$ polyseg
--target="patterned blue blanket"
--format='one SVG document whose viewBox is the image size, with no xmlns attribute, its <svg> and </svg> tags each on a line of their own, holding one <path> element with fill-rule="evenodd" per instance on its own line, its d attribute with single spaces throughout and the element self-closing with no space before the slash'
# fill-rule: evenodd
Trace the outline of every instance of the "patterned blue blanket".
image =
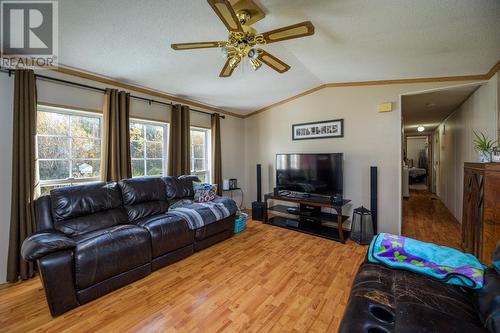
<svg viewBox="0 0 500 333">
<path fill-rule="evenodd" d="M 194 230 L 223 219 L 235 214 L 238 209 L 234 200 L 224 197 L 217 197 L 213 200 L 208 202 L 200 203 L 193 202 L 192 200 L 182 200 L 176 203 L 169 208 L 168 213 L 177 216 L 184 218 L 187 222 L 190 229 Z"/>
<path fill-rule="evenodd" d="M 481 289 L 484 282 L 484 268 L 477 258 L 470 254 L 467 254 L 451 248 L 423 242 L 411 238 L 385 233 L 380 233 L 372 240 L 367 255 L 368 261 L 385 265 L 392 268 L 407 270 L 436 279 L 445 283 L 467 287 L 474 289 Z"/>
</svg>

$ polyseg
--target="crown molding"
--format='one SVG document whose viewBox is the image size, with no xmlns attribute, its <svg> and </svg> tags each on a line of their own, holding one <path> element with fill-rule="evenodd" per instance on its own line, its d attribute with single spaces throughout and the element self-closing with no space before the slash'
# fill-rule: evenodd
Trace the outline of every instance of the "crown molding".
<svg viewBox="0 0 500 333">
<path fill-rule="evenodd" d="M 500 59 L 490 70 L 486 75 L 487 77 L 487 79 L 489 79 L 495 75 L 499 70 L 500 72 Z"/>
<path fill-rule="evenodd" d="M 472 75 L 457 76 L 435 77 L 422 78 L 408 79 L 380 80 L 367 81 L 351 82 L 329 83 L 320 85 L 293 96 L 267 106 L 245 115 L 245 119 L 269 110 L 276 107 L 287 103 L 299 98 L 316 92 L 325 88 L 342 87 L 373 86 L 381 85 L 404 84 L 425 83 L 442 82 L 465 81 L 471 81 L 488 80 L 496 74 L 500 69 L 500 59 L 486 74 Z"/>
<path fill-rule="evenodd" d="M 439 82 L 466 81 L 488 80 L 496 74 L 500 69 L 500 59 L 487 73 L 475 75 L 453 76 L 406 79 L 381 80 L 349 82 L 329 83 L 323 84 L 267 106 L 245 115 L 234 113 L 209 105 L 157 91 L 147 88 L 115 80 L 64 66 L 53 67 L 45 68 L 52 71 L 114 86 L 129 90 L 179 103 L 201 108 L 215 113 L 219 113 L 238 118 L 245 119 L 310 94 L 325 88 L 343 87 L 369 86 L 399 84 L 426 83 Z M 7 56 L 4 54 L 0 53 L 0 57 Z"/>
<path fill-rule="evenodd" d="M 56 66 L 44 67 L 43 68 L 51 71 L 101 83 L 115 86 L 124 89 L 152 96 L 187 105 L 222 114 L 239 118 L 244 118 L 244 115 L 231 112 L 195 101 L 171 95 L 148 88 L 111 79 L 106 77 L 88 73 L 83 71 L 71 68 L 63 65 Z M 15 57 L 8 54 L 0 53 L 0 58 L 6 57 L 4 58 Z"/>
</svg>

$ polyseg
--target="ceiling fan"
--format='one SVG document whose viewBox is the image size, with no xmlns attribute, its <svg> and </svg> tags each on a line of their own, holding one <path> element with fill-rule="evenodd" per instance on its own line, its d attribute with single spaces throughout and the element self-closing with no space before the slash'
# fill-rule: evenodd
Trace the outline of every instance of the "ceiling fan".
<svg viewBox="0 0 500 333">
<path fill-rule="evenodd" d="M 207 0 L 210 5 L 229 31 L 228 41 L 216 41 L 172 44 L 171 47 L 175 50 L 183 50 L 207 48 L 221 48 L 226 61 L 219 75 L 221 77 L 229 77 L 244 58 L 248 58 L 254 70 L 259 69 L 263 63 L 269 66 L 279 73 L 283 73 L 289 70 L 291 67 L 281 60 L 262 49 L 257 47 L 257 45 L 263 45 L 281 41 L 313 35 L 314 33 L 314 27 L 312 23 L 308 21 L 273 30 L 260 34 L 255 29 L 251 27 L 254 23 L 264 18 L 266 14 L 251 0 Z"/>
</svg>

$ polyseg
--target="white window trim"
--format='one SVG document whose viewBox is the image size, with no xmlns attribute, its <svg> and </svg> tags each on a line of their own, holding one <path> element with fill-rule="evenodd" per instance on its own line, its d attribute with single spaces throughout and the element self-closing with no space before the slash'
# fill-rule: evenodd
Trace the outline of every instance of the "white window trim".
<svg viewBox="0 0 500 333">
<path fill-rule="evenodd" d="M 170 129 L 170 123 L 166 122 L 157 121 L 140 119 L 141 118 L 130 118 L 130 122 L 138 123 L 144 125 L 162 126 L 164 130 L 163 135 L 163 148 L 162 152 L 163 156 L 163 163 L 162 176 L 165 176 L 167 174 L 168 160 L 168 148 Z M 146 162 L 148 159 L 144 158 L 131 158 L 131 160 L 144 160 L 144 170 L 146 174 Z M 144 147 L 144 154 L 146 154 L 146 144 Z M 160 160 L 158 157 L 156 160 Z M 156 159 L 149 159 L 150 160 L 155 160 Z M 146 139 L 144 136 L 144 140 Z M 146 176 L 148 175 L 143 175 Z"/>
<path fill-rule="evenodd" d="M 37 104 L 37 112 L 57 113 L 59 114 L 73 116 L 85 116 L 95 118 L 99 118 L 101 126 L 101 137 L 99 138 L 101 141 L 101 150 L 102 148 L 102 114 L 98 113 L 66 108 L 47 106 L 48 105 Z M 100 177 L 77 178 L 69 177 L 64 179 L 42 180 L 39 181 L 40 187 L 63 185 L 67 185 L 70 186 L 74 184 L 83 183 L 95 182 L 100 180 Z M 64 137 L 61 135 L 47 135 L 43 134 L 39 136 L 48 137 Z M 44 159 L 38 158 L 38 161 L 52 160 L 67 160 L 65 159 Z M 69 160 L 69 169 L 71 173 L 72 167 L 72 157 Z M 71 139 L 69 145 L 70 152 L 72 151 L 71 146 Z M 71 138 L 71 125 L 69 128 L 70 133 L 69 137 Z M 38 143 L 36 147 L 37 151 L 37 157 L 38 155 Z M 97 159 L 87 159 L 90 160 L 102 160 L 99 158 Z M 35 136 L 39 137 L 38 132 Z"/>
<path fill-rule="evenodd" d="M 205 132 L 205 154 L 206 152 L 205 161 L 205 170 L 200 170 L 196 171 L 191 168 L 191 174 L 195 175 L 198 173 L 207 173 L 208 183 L 212 182 L 211 173 L 211 136 L 211 129 L 200 127 L 190 126 L 190 132 L 192 130 Z M 191 151 L 190 162 L 194 166 L 193 162 L 194 158 L 193 144 L 191 141 L 191 148 L 190 146 Z"/>
</svg>

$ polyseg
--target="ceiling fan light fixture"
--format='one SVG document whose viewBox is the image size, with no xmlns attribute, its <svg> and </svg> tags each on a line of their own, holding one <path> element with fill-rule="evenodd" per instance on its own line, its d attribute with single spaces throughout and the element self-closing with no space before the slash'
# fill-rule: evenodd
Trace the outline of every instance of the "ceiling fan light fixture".
<svg viewBox="0 0 500 333">
<path fill-rule="evenodd" d="M 210 6 L 225 26 L 229 34 L 226 41 L 214 41 L 171 44 L 171 47 L 175 50 L 186 50 L 210 48 L 221 48 L 221 54 L 225 59 L 225 63 L 218 77 L 229 77 L 242 60 L 248 57 L 252 67 L 256 70 L 264 64 L 281 74 L 289 70 L 290 66 L 285 63 L 278 58 L 268 53 L 264 50 L 260 49 L 258 45 L 265 45 L 286 40 L 300 38 L 310 36 L 314 34 L 314 26 L 310 21 L 306 21 L 279 28 L 262 33 L 258 33 L 252 25 L 266 16 L 264 11 L 260 8 L 251 0 L 247 1 L 239 0 L 207 0 Z"/>
<path fill-rule="evenodd" d="M 257 59 L 250 59 L 250 62 L 254 71 L 258 70 L 262 65 L 262 62 Z"/>
<path fill-rule="evenodd" d="M 233 56 L 235 57 L 230 58 L 229 62 L 229 66 L 233 69 L 236 68 L 241 61 L 241 58 L 237 56 Z"/>
</svg>

